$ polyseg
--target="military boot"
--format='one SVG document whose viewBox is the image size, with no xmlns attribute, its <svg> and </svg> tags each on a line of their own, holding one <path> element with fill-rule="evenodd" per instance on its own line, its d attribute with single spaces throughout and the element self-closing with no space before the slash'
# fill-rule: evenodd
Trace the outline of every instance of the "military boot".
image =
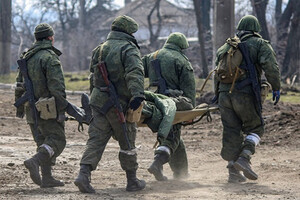
<svg viewBox="0 0 300 200">
<path fill-rule="evenodd" d="M 126 170 L 127 183 L 126 190 L 127 191 L 138 191 L 144 189 L 146 185 L 146 182 L 143 180 L 139 180 L 136 176 L 136 170 Z"/>
<path fill-rule="evenodd" d="M 80 167 L 80 171 L 78 177 L 75 179 L 74 184 L 79 188 L 80 192 L 85 193 L 95 193 L 95 192 L 94 188 L 90 185 L 91 175 L 91 166 L 89 165 L 81 165 Z"/>
<path fill-rule="evenodd" d="M 233 163 L 235 162 L 231 161 L 229 163 L 228 161 L 227 169 L 228 167 L 229 175 L 228 182 L 230 183 L 234 183 L 245 182 L 247 180 L 246 177 L 241 174 L 240 171 L 236 170 L 233 166 Z"/>
<path fill-rule="evenodd" d="M 154 161 L 148 169 L 148 172 L 154 175 L 157 181 L 165 181 L 169 179 L 167 177 L 163 175 L 163 164 L 167 163 L 169 159 L 169 155 L 167 153 L 163 152 L 155 155 Z"/>
<path fill-rule="evenodd" d="M 47 164 L 41 165 L 41 169 L 42 179 L 41 188 L 45 188 L 54 187 L 64 186 L 64 183 L 62 181 L 54 179 L 54 177 L 52 175 L 51 168 L 51 164 L 49 163 Z"/>
<path fill-rule="evenodd" d="M 235 161 L 233 165 L 235 169 L 240 170 L 238 171 L 243 171 L 244 176 L 249 179 L 252 180 L 257 180 L 258 176 L 251 168 L 250 163 L 251 165 L 250 160 L 250 156 L 244 157 L 242 153 L 241 156 Z"/>
<path fill-rule="evenodd" d="M 24 161 L 24 163 L 25 167 L 29 170 L 30 174 L 30 176 L 33 182 L 38 185 L 41 185 L 42 182 L 41 179 L 39 172 L 39 166 L 43 163 L 47 162 L 50 158 L 49 154 L 41 152 L 38 152 L 31 158 Z"/>
</svg>

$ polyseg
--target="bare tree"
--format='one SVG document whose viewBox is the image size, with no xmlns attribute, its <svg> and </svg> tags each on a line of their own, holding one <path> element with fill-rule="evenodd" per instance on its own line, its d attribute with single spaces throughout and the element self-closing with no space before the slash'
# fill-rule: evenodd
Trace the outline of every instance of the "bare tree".
<svg viewBox="0 0 300 200">
<path fill-rule="evenodd" d="M 194 6 L 196 18 L 198 30 L 198 39 L 200 46 L 200 52 L 202 64 L 202 77 L 207 77 L 208 75 L 208 66 L 205 51 L 204 34 L 203 36 L 204 31 L 203 30 L 202 17 L 201 10 L 202 12 L 201 5 L 201 0 L 193 0 L 194 4 Z"/>
<path fill-rule="evenodd" d="M 13 1 L 9 0 L 2 1 L 4 0 L 0 1 L 0 28 L 1 26 L 0 33 L 0 74 L 8 74 L 10 71 L 10 60 L 11 40 L 11 14 L 12 2 Z"/>
<path fill-rule="evenodd" d="M 156 0 L 154 5 L 147 17 L 148 27 L 150 34 L 150 45 L 152 46 L 156 46 L 156 43 L 161 31 L 162 23 L 162 18 L 160 14 L 160 1 L 162 0 Z M 152 21 L 152 16 L 155 10 L 156 10 L 157 18 L 158 19 L 157 24 L 155 27 L 156 29 L 156 31 L 154 31 L 153 20 Z"/>
<path fill-rule="evenodd" d="M 270 38 L 267 26 L 266 19 L 266 10 L 268 3 L 269 0 L 251 0 L 253 8 L 258 19 L 260 23 L 261 27 L 261 34 L 264 39 L 269 40 L 270 40 Z"/>
<path fill-rule="evenodd" d="M 277 37 L 277 41 L 276 50 L 277 56 L 283 77 L 286 77 L 296 73 L 300 74 L 299 73 L 299 27 L 299 0 L 289 0 L 285 9 L 283 12 L 281 12 L 282 0 L 276 0 L 276 6 L 275 15 L 277 20 L 276 23 Z"/>
<path fill-rule="evenodd" d="M 281 72 L 282 74 L 285 78 L 290 77 L 297 75 L 299 81 L 300 71 L 299 73 L 300 67 L 300 24 L 300 10 L 295 8 L 294 12 L 293 17 L 291 20 L 290 31 L 288 37 L 284 60 L 283 59 L 283 64 Z M 300 1 L 297 1 L 297 4 L 295 4 L 297 8 L 300 8 Z"/>
</svg>

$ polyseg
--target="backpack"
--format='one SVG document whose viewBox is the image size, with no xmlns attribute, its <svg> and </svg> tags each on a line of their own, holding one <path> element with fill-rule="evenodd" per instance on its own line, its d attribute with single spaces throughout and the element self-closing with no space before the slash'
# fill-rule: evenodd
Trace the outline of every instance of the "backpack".
<svg viewBox="0 0 300 200">
<path fill-rule="evenodd" d="M 227 39 L 225 44 L 220 48 L 219 61 L 218 65 L 215 70 L 215 73 L 217 80 L 223 83 L 231 83 L 234 85 L 235 81 L 241 77 L 245 72 L 243 69 L 239 68 L 242 62 L 243 58 L 242 54 L 238 47 L 238 43 L 240 43 L 240 39 L 239 38 L 235 36 L 235 37 Z"/>
<path fill-rule="evenodd" d="M 200 92 L 202 92 L 206 83 L 212 74 L 215 72 L 215 76 L 217 80 L 223 83 L 233 83 L 229 92 L 231 93 L 234 87 L 235 81 L 240 78 L 244 73 L 245 75 L 245 70 L 238 67 L 241 65 L 243 59 L 243 55 L 237 45 L 241 42 L 240 39 L 236 36 L 232 38 L 228 38 L 223 46 L 222 46 L 218 49 L 217 58 L 219 60 L 218 64 L 216 68 L 210 72 L 208 76 L 204 82 L 201 89 L 200 88 Z"/>
</svg>

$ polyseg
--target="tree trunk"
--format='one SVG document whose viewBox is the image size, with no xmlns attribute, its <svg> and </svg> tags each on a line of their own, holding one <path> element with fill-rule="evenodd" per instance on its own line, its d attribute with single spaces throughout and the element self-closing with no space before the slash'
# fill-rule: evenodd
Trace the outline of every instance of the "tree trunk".
<svg viewBox="0 0 300 200">
<path fill-rule="evenodd" d="M 280 66 L 281 70 L 283 70 L 282 65 L 283 65 L 283 61 L 285 56 L 285 52 L 287 44 L 288 32 L 291 18 L 294 11 L 294 9 L 296 5 L 295 4 L 297 0 L 289 0 L 289 1 L 284 11 L 280 17 L 278 19 L 276 28 L 277 36 L 276 52 L 278 61 Z"/>
<path fill-rule="evenodd" d="M 299 80 L 300 53 L 300 25 L 299 27 L 300 19 L 300 9 L 295 9 L 292 20 L 291 21 L 290 34 L 289 32 L 288 39 L 285 53 L 285 57 L 284 59 L 281 73 L 284 78 L 290 77 L 290 79 L 293 75 L 297 75 Z M 299 8 L 300 6 L 300 1 L 298 1 L 296 5 L 297 8 Z"/>
<path fill-rule="evenodd" d="M 0 3 L 0 28 L 1 26 L 0 33 L 0 74 L 7 74 L 10 72 L 11 42 L 11 15 L 12 1 L 10 0 L 1 0 Z"/>
<path fill-rule="evenodd" d="M 257 17 L 260 23 L 261 27 L 261 34 L 264 39 L 269 40 L 270 40 L 269 34 L 266 21 L 266 9 L 268 2 L 268 0 L 252 0 L 252 5 L 254 6 L 253 10 L 254 8 Z"/>
<path fill-rule="evenodd" d="M 148 26 L 150 34 L 150 46 L 155 47 L 156 47 L 157 43 L 157 40 L 160 34 L 162 23 L 162 19 L 160 13 L 160 0 L 156 0 L 154 7 L 151 10 L 148 16 L 147 17 Z M 156 8 L 158 21 L 157 25 L 155 33 L 154 30 L 151 18 L 155 10 Z"/>
<path fill-rule="evenodd" d="M 198 39 L 200 47 L 200 52 L 202 64 L 202 77 L 204 78 L 208 76 L 208 68 L 207 59 L 205 53 L 204 33 L 203 29 L 202 18 L 201 8 L 201 4 L 200 0 L 193 0 L 194 4 L 194 8 L 195 12 L 197 25 L 198 29 Z"/>
</svg>

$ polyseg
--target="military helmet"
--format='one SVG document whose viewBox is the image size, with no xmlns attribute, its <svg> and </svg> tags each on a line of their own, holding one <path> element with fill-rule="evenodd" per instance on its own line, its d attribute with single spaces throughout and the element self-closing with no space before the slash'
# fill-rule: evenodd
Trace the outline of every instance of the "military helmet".
<svg viewBox="0 0 300 200">
<path fill-rule="evenodd" d="M 189 44 L 184 34 L 177 32 L 173 32 L 175 33 L 171 33 L 168 37 L 166 43 L 167 45 L 167 43 L 171 43 L 176 45 L 182 49 L 185 49 L 189 47 Z"/>
<path fill-rule="evenodd" d="M 242 17 L 237 26 L 237 30 L 241 30 L 250 31 L 259 32 L 261 31 L 261 27 L 258 20 L 255 16 L 251 15 L 247 15 L 243 17 Z"/>
<path fill-rule="evenodd" d="M 54 31 L 52 27 L 48 24 L 46 23 L 42 23 L 38 25 L 35 28 L 34 34 L 36 39 L 40 39 L 45 38 L 51 36 L 55 35 L 54 34 Z"/>
<path fill-rule="evenodd" d="M 123 31 L 129 34 L 131 34 L 135 33 L 138 29 L 139 26 L 136 21 L 132 18 L 128 16 L 124 15 L 120 16 L 118 16 L 112 23 L 111 30 L 119 31 Z"/>
</svg>

